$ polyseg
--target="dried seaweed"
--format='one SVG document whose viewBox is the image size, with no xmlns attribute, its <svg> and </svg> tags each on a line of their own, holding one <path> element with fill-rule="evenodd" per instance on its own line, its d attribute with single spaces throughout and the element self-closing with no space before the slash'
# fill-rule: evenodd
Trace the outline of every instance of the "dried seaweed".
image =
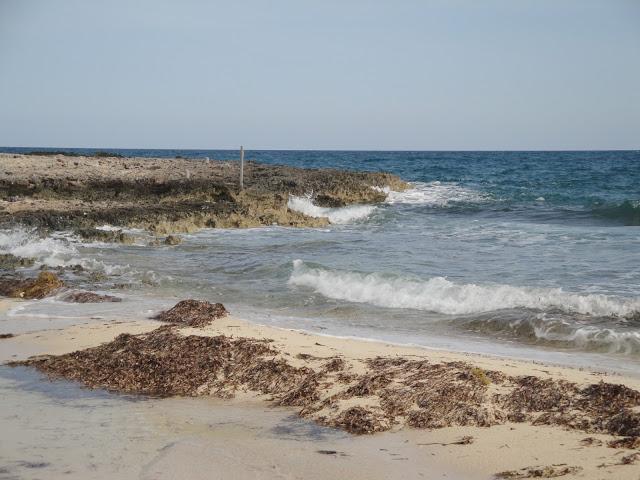
<svg viewBox="0 0 640 480">
<path fill-rule="evenodd" d="M 41 271 L 37 278 L 26 279 L 13 277 L 4 277 L 0 279 L 0 295 L 16 298 L 33 299 L 40 299 L 52 294 L 64 286 L 64 282 L 57 277 L 54 273 L 47 271 Z"/>
<path fill-rule="evenodd" d="M 495 477 L 499 479 L 518 479 L 541 478 L 555 478 L 570 474 L 574 474 L 579 472 L 583 469 L 577 466 L 557 465 L 551 465 L 553 466 L 535 467 L 526 467 L 522 469 L 501 472 L 496 474 Z"/>
<path fill-rule="evenodd" d="M 640 449 L 640 437 L 636 436 L 631 437 L 626 437 L 609 441 L 607 444 L 608 447 L 613 448 L 638 449 Z"/>
<path fill-rule="evenodd" d="M 207 325 L 216 319 L 226 316 L 228 313 L 224 306 L 220 303 L 212 303 L 205 301 L 201 301 L 189 299 L 179 302 L 172 308 L 157 315 L 153 318 L 164 322 L 175 323 L 193 327 L 202 327 Z"/>
<path fill-rule="evenodd" d="M 332 426 L 340 428 L 354 434 L 370 434 L 375 432 L 387 430 L 390 426 L 384 417 L 366 408 L 358 406 L 354 406 L 344 411 L 340 416 L 330 423 Z"/>
<path fill-rule="evenodd" d="M 508 376 L 501 373 L 483 370 L 484 375 L 478 375 L 473 366 L 464 362 L 431 363 L 427 361 L 377 357 L 365 361 L 366 372 L 359 374 L 351 373 L 348 362 L 341 358 L 324 359 L 303 357 L 307 365 L 295 367 L 267 340 L 218 336 L 181 335 L 173 326 L 167 325 L 147 334 L 118 336 L 114 341 L 101 346 L 65 355 L 31 359 L 21 364 L 32 365 L 51 376 L 78 380 L 91 387 L 131 393 L 165 396 L 172 395 L 215 395 L 227 398 L 240 389 L 270 396 L 274 404 L 299 407 L 299 414 L 353 433 L 370 433 L 389 429 L 394 425 L 406 425 L 416 428 L 439 428 L 451 426 L 490 426 L 515 421 L 562 426 L 587 432 L 616 434 L 636 438 L 639 425 L 640 392 L 619 385 L 602 383 L 581 387 L 571 382 L 528 376 Z M 199 324 L 201 320 L 210 321 L 212 315 L 206 302 L 185 301 L 165 313 L 175 321 Z M 596 444 L 585 438 L 583 445 Z"/>
</svg>

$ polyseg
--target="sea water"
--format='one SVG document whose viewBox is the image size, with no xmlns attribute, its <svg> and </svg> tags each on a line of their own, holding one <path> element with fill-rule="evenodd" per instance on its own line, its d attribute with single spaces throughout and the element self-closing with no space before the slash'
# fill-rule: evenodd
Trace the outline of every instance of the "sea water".
<svg viewBox="0 0 640 480">
<path fill-rule="evenodd" d="M 388 198 L 383 204 L 327 208 L 316 205 L 310 195 L 289 198 L 289 207 L 308 215 L 328 217 L 331 225 L 318 229 L 294 229 L 275 226 L 242 230 L 211 229 L 184 236 L 183 244 L 173 247 L 148 247 L 144 238 L 136 245 L 85 243 L 64 231 L 43 239 L 28 230 L 0 231 L 0 251 L 38 258 L 38 262 L 52 266 L 79 264 L 104 276 L 100 289 L 124 297 L 124 302 L 107 306 L 71 306 L 53 299 L 25 304 L 5 319 L 16 323 L 18 318 L 73 319 L 89 309 L 94 317 L 144 316 L 188 297 L 224 303 L 233 313 L 256 322 L 308 330 L 329 335 L 343 335 L 460 350 L 640 372 L 640 153 L 635 151 L 597 152 L 391 152 L 247 151 L 248 160 L 314 168 L 332 168 L 393 172 L 411 183 L 408 191 L 396 192 L 383 188 Z M 124 156 L 235 159 L 238 152 L 181 150 L 115 150 Z M 90 154 L 93 150 L 75 149 Z"/>
</svg>

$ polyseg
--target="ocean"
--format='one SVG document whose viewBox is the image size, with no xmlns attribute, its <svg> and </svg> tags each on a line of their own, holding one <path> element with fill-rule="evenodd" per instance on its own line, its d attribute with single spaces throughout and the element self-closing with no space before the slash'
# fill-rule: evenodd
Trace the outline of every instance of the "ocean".
<svg viewBox="0 0 640 480">
<path fill-rule="evenodd" d="M 53 266 L 79 263 L 103 276 L 101 288 L 125 297 L 123 304 L 75 305 L 51 299 L 24 304 L 7 319 L 10 331 L 71 323 L 89 311 L 95 318 L 146 316 L 183 298 L 197 298 L 224 303 L 234 314 L 259 323 L 300 329 L 328 335 L 348 336 L 600 368 L 640 373 L 640 151 L 525 152 L 246 151 L 246 160 L 293 166 L 393 172 L 412 184 L 406 192 L 388 191 L 385 204 L 323 209 L 313 204 L 312 195 L 288 199 L 290 208 L 315 216 L 328 216 L 332 225 L 321 229 L 293 229 L 276 226 L 242 230 L 211 229 L 183 236 L 184 242 L 176 247 L 84 243 L 69 232 L 59 232 L 45 239 L 27 230 L 0 231 L 0 251 L 38 258 L 38 262 Z M 127 156 L 238 159 L 238 151 L 196 150 L 107 150 Z M 41 148 L 1 148 L 21 153 Z M 96 149 L 63 149 L 91 155 Z"/>
</svg>

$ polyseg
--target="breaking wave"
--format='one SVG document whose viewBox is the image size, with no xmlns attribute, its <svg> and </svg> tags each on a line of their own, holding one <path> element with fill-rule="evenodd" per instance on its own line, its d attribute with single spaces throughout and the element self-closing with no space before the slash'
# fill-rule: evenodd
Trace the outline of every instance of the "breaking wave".
<svg viewBox="0 0 640 480">
<path fill-rule="evenodd" d="M 303 214 L 310 217 L 319 218 L 326 217 L 333 224 L 345 224 L 364 219 L 368 217 L 372 214 L 376 207 L 371 205 L 352 205 L 344 207 L 334 208 L 322 207 L 314 205 L 310 197 L 303 196 L 303 197 L 290 195 L 287 205 L 289 209 Z"/>
<path fill-rule="evenodd" d="M 62 240 L 49 237 L 43 237 L 25 229 L 16 229 L 14 230 L 0 231 L 0 253 L 8 253 L 19 257 L 32 258 L 41 263 L 51 266 L 57 266 L 66 265 L 65 259 L 73 256 L 77 254 L 76 248 L 72 245 Z"/>
<path fill-rule="evenodd" d="M 485 203 L 491 199 L 489 195 L 470 189 L 462 187 L 455 183 L 434 181 L 432 182 L 417 182 L 411 183 L 411 188 L 401 192 L 392 190 L 387 187 L 383 188 L 373 187 L 387 194 L 386 203 L 393 204 L 404 204 L 425 205 L 433 207 L 446 207 L 467 204 L 478 204 Z"/>
<path fill-rule="evenodd" d="M 414 309 L 453 315 L 462 315 L 488 312 L 511 308 L 524 308 L 540 310 L 557 309 L 567 312 L 599 316 L 631 316 L 640 310 L 640 299 L 627 299 L 599 294 L 578 294 L 566 292 L 559 288 L 543 288 L 523 287 L 495 284 L 480 285 L 474 284 L 457 284 L 443 277 L 435 277 L 427 279 L 416 279 L 377 273 L 364 273 L 334 270 L 309 266 L 301 260 L 294 260 L 292 273 L 289 279 L 289 285 L 308 287 L 328 298 L 360 303 L 366 303 L 381 307 Z"/>
<path fill-rule="evenodd" d="M 592 209 L 593 214 L 598 217 L 614 220 L 621 221 L 628 226 L 640 226 L 640 200 L 633 201 L 628 200 L 616 205 L 607 205 L 596 207 Z"/>
<path fill-rule="evenodd" d="M 109 275 L 125 273 L 130 268 L 114 265 L 110 265 L 95 259 L 83 257 L 73 243 L 67 238 L 62 237 L 42 236 L 33 231 L 25 229 L 0 230 L 0 253 L 8 253 L 20 257 L 34 259 L 38 264 L 53 268 L 79 265 L 88 270 L 95 270 L 103 272 Z"/>
</svg>

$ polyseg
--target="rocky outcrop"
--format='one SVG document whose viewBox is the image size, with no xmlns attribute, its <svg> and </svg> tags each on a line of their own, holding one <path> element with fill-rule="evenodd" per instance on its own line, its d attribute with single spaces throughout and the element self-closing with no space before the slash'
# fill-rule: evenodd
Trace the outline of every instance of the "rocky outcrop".
<svg viewBox="0 0 640 480">
<path fill-rule="evenodd" d="M 13 270 L 17 268 L 33 266 L 35 262 L 34 259 L 15 256 L 11 254 L 0 254 L 0 269 L 5 270 Z"/>
<path fill-rule="evenodd" d="M 80 236 L 83 240 L 95 241 L 109 243 L 133 244 L 135 240 L 135 236 L 122 232 L 122 230 L 102 230 L 94 228 L 80 228 L 75 230 L 76 235 Z"/>
<path fill-rule="evenodd" d="M 357 203 L 375 203 L 385 200 L 385 194 L 375 187 L 389 187 L 401 191 L 407 185 L 396 176 L 384 173 L 307 169 L 247 162 L 245 166 L 244 190 L 238 188 L 238 165 L 234 162 L 209 162 L 181 159 L 156 159 L 69 157 L 60 155 L 40 157 L 0 154 L 0 160 L 7 164 L 5 170 L 0 172 L 0 198 L 16 200 L 0 207 L 0 223 L 20 224 L 56 230 L 79 229 L 78 234 L 88 240 L 130 242 L 132 238 L 121 232 L 96 233 L 95 226 L 105 224 L 143 228 L 160 235 L 176 232 L 188 232 L 207 227 L 240 228 L 270 225 L 320 227 L 328 223 L 327 218 L 312 218 L 287 209 L 288 196 L 312 193 L 318 205 L 336 207 Z"/>
<path fill-rule="evenodd" d="M 40 299 L 51 295 L 64 286 L 64 282 L 53 273 L 48 271 L 41 271 L 37 278 L 27 279 L 16 277 L 6 277 L 0 278 L 0 295 L 16 298 L 33 299 Z"/>
</svg>

